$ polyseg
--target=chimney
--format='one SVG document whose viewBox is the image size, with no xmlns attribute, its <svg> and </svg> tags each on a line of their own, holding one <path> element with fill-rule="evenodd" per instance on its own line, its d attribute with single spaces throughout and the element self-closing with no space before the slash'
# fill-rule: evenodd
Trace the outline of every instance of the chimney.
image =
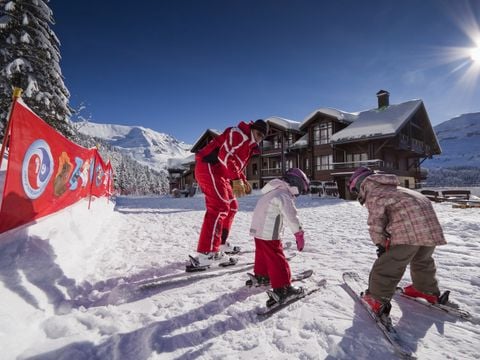
<svg viewBox="0 0 480 360">
<path fill-rule="evenodd" d="M 378 109 L 379 109 L 390 106 L 389 105 L 389 92 L 385 90 L 380 90 L 376 93 L 378 100 Z"/>
</svg>

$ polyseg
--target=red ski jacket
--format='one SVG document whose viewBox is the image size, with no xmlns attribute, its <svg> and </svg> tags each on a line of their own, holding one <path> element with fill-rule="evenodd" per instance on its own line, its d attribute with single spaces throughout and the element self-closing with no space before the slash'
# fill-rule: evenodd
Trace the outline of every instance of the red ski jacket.
<svg viewBox="0 0 480 360">
<path fill-rule="evenodd" d="M 212 140 L 196 154 L 196 161 L 201 161 L 213 164 L 220 164 L 223 171 L 223 176 L 228 179 L 232 180 L 241 179 L 247 181 L 243 171 L 252 155 L 260 153 L 259 147 L 254 138 L 251 132 L 251 126 L 254 122 L 247 123 L 242 121 L 235 127 L 227 128 L 223 133 Z"/>
</svg>

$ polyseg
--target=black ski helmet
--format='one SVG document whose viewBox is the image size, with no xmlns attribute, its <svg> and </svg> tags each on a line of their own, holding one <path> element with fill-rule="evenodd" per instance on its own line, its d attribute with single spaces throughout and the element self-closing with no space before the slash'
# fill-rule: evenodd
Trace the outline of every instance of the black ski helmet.
<svg viewBox="0 0 480 360">
<path fill-rule="evenodd" d="M 298 188 L 299 194 L 305 194 L 309 192 L 310 181 L 306 175 L 301 169 L 297 168 L 291 168 L 284 174 L 283 179 L 286 182 L 291 186 L 294 186 Z"/>
</svg>

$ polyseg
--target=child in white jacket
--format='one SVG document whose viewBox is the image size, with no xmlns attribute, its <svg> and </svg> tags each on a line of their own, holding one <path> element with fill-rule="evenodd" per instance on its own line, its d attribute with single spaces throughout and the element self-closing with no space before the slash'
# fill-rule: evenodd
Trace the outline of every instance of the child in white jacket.
<svg viewBox="0 0 480 360">
<path fill-rule="evenodd" d="M 294 202 L 296 196 L 307 193 L 309 189 L 309 181 L 306 175 L 298 168 L 288 169 L 282 179 L 274 179 L 267 183 L 261 190 L 264 195 L 259 199 L 254 210 L 250 233 L 254 238 L 256 246 L 254 272 L 257 282 L 262 285 L 267 285 L 271 282 L 273 298 L 267 300 L 267 306 L 271 306 L 276 302 L 284 302 L 287 298 L 303 296 L 305 289 L 291 286 L 291 273 L 289 265 L 284 255 L 281 235 L 284 221 L 295 236 L 298 250 L 302 252 L 304 245 L 304 235 Z"/>
</svg>

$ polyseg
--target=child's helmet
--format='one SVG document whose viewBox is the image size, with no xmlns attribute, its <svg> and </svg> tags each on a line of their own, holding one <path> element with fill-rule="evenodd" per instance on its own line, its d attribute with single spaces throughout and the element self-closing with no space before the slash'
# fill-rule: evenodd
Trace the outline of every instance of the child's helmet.
<svg viewBox="0 0 480 360">
<path fill-rule="evenodd" d="M 357 194 L 360 192 L 360 188 L 361 184 L 365 178 L 375 173 L 369 168 L 367 167 L 358 167 L 354 172 L 350 178 L 348 182 L 348 188 L 351 194 Z"/>
<path fill-rule="evenodd" d="M 291 186 L 294 186 L 298 188 L 299 194 L 305 194 L 309 192 L 310 181 L 303 171 L 298 168 L 291 168 L 284 174 L 283 179 L 286 182 Z"/>
</svg>

